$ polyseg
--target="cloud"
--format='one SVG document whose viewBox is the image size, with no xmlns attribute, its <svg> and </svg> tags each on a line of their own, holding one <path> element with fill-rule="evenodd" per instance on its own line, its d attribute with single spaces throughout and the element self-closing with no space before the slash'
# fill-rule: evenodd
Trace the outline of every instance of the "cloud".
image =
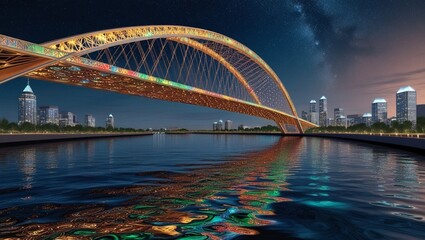
<svg viewBox="0 0 425 240">
<path fill-rule="evenodd" d="M 380 80 L 375 80 L 364 83 L 356 86 L 356 89 L 364 89 L 364 92 L 373 93 L 392 93 L 397 90 L 402 86 L 406 85 L 410 85 L 417 90 L 423 86 L 425 86 L 425 81 L 424 83 L 423 78 L 416 78 L 410 77 L 412 78 L 402 77 L 398 77 L 396 78 L 391 78 Z"/>
<path fill-rule="evenodd" d="M 402 85 L 425 85 L 425 82 L 423 82 L 423 76 L 420 76 L 425 73 L 425 68 L 421 68 L 409 71 L 390 74 L 371 78 L 367 81 L 356 85 L 357 88 L 364 88 L 365 86 L 374 88 L 378 87 L 382 89 L 383 87 L 387 87 L 397 85 L 397 86 Z"/>
<path fill-rule="evenodd" d="M 425 68 L 421 68 L 419 69 L 418 69 L 410 71 L 398 73 L 392 74 L 390 75 L 380 77 L 385 79 L 385 78 L 402 77 L 408 77 L 413 76 L 419 74 L 425 73 Z"/>
</svg>

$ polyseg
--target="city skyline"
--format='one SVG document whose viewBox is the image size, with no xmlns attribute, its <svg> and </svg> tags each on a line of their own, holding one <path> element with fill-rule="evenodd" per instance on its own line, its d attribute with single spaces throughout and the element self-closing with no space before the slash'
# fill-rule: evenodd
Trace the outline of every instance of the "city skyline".
<svg viewBox="0 0 425 240">
<path fill-rule="evenodd" d="M 418 104 L 417 101 L 418 96 L 416 90 L 410 86 L 401 86 L 395 94 L 396 104 L 395 109 L 397 113 L 393 116 L 388 116 L 388 108 L 386 99 L 378 97 L 372 101 L 370 111 L 366 111 L 362 113 L 354 113 L 349 110 L 345 113 L 344 108 L 338 107 L 334 108 L 334 113 L 333 118 L 328 115 L 327 106 L 327 98 L 323 95 L 319 101 L 319 127 L 334 126 L 348 126 L 360 123 L 366 123 L 366 125 L 370 125 L 374 123 L 381 122 L 390 125 L 392 120 L 395 120 L 401 123 L 405 121 L 411 121 L 414 127 L 416 124 L 417 117 L 424 117 L 425 114 L 422 114 L 421 109 L 425 104 Z M 311 99 L 309 105 L 309 112 L 302 110 L 302 118 L 311 122 L 316 123 L 317 121 L 317 116 L 316 99 Z M 336 107 L 341 105 L 335 104 Z M 350 123 L 346 124 L 348 120 Z M 362 120 L 359 121 L 360 117 Z"/>
<path fill-rule="evenodd" d="M 411 98 L 409 103 L 411 106 L 424 105 L 416 101 L 419 97 L 416 90 L 410 86 L 400 86 L 393 97 L 395 103 L 392 109 L 393 115 L 388 115 L 388 106 L 386 98 L 376 97 L 371 102 L 371 108 L 365 111 L 361 112 L 354 112 L 350 110 L 350 106 L 348 106 L 348 110 L 349 114 L 358 114 L 371 113 L 373 116 L 374 108 L 374 104 L 377 109 L 379 104 L 379 108 L 385 108 L 376 113 L 382 115 L 382 116 L 377 117 L 382 123 L 382 119 L 397 118 L 397 98 L 399 98 L 399 95 L 406 92 L 414 92 L 414 100 Z M 324 106 L 325 112 L 327 112 L 327 108 L 328 102 L 326 97 L 322 96 L 319 100 L 319 112 L 323 112 L 320 109 L 320 105 Z M 309 103 L 309 112 L 313 111 L 312 110 L 312 106 L 314 106 L 313 109 L 316 109 L 314 112 L 318 112 L 316 106 L 318 102 L 314 99 L 311 99 Z M 347 109 L 346 107 L 342 107 L 340 104 L 336 104 L 332 102 L 330 103 L 335 106 L 335 109 Z M 299 110 L 301 112 L 300 116 L 307 111 L 303 109 Z M 410 119 L 414 119 L 416 115 L 410 117 Z M 416 106 L 415 109 L 409 110 L 416 112 Z M 328 115 L 327 115 L 329 120 L 329 113 Z M 412 115 L 412 113 L 409 114 Z"/>
<path fill-rule="evenodd" d="M 44 105 L 37 107 L 37 96 L 31 88 L 29 78 L 27 84 L 23 90 L 21 95 L 18 99 L 18 103 L 19 102 L 17 111 L 18 115 L 18 119 L 17 123 L 22 124 L 26 122 L 36 125 L 53 124 L 63 127 L 66 126 L 72 126 L 79 125 L 91 127 L 96 127 L 95 121 L 95 117 L 91 114 L 84 114 L 84 120 L 78 121 L 78 115 L 72 112 L 61 110 L 60 112 L 58 106 L 48 105 Z M 111 126 L 110 127 L 114 128 L 114 119 L 111 113 L 106 119 L 105 127 Z"/>
<path fill-rule="evenodd" d="M 334 103 L 352 113 L 370 112 L 369 107 L 374 98 L 381 97 L 388 100 L 388 117 L 395 115 L 395 101 L 393 92 L 398 86 L 410 85 L 417 90 L 417 104 L 425 103 L 423 78 L 425 73 L 423 69 L 425 52 L 424 46 L 425 30 L 419 26 L 425 21 L 425 2 L 411 0 L 407 3 L 379 1 L 356 1 L 339 3 L 335 1 L 289 1 L 285 2 L 265 1 L 217 1 L 213 3 L 198 3 L 190 1 L 181 1 L 177 4 L 164 1 L 129 2 L 113 9 L 88 3 L 87 9 L 100 8 L 110 15 L 122 16 L 114 21 L 107 21 L 105 16 L 93 16 L 90 11 L 72 6 L 65 7 L 58 5 L 46 6 L 36 2 L 3 1 L 1 8 L 2 34 L 40 43 L 70 35 L 117 27 L 157 24 L 170 24 L 200 27 L 228 35 L 256 51 L 276 72 L 282 80 L 294 102 L 299 114 L 308 107 L 307 99 L 314 99 L 324 95 L 328 97 L 328 110 L 336 107 Z M 74 87 L 35 80 L 31 82 L 37 92 L 44 93 L 45 98 L 39 105 L 48 105 L 57 100 L 56 104 L 78 114 L 90 112 L 89 106 L 103 112 L 113 112 L 118 115 L 117 125 L 127 127 L 177 127 L 210 128 L 210 122 L 217 118 L 234 119 L 235 124 L 266 125 L 272 122 L 258 118 L 206 108 Z M 26 79 L 17 79 L 0 85 L 1 107 L 0 117 L 15 120 L 16 99 L 19 87 Z M 50 10 L 61 14 L 45 15 L 39 13 Z M 34 10 L 25 12 L 27 16 L 20 16 L 21 8 Z M 393 12 L 397 12 L 399 18 L 393 19 Z M 220 14 L 210 14 L 214 9 Z M 158 17 L 155 12 L 164 12 Z M 31 19 L 32 24 L 28 24 L 26 19 Z M 101 120 L 99 113 L 93 112 Z"/>
</svg>

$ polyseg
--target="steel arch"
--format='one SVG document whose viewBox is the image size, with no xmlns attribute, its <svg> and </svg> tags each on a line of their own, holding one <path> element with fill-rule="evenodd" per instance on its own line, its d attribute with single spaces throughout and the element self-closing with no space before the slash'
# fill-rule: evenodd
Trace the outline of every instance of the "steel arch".
<svg viewBox="0 0 425 240">
<path fill-rule="evenodd" d="M 183 44 L 195 49 L 203 52 L 227 68 L 243 86 L 248 92 L 257 104 L 242 101 L 223 95 L 220 97 L 234 103 L 233 106 L 221 107 L 221 109 L 254 115 L 274 120 L 284 133 L 286 131 L 285 123 L 293 123 L 301 134 L 305 128 L 315 127 L 315 125 L 299 118 L 291 99 L 287 91 L 278 77 L 275 73 L 256 53 L 237 41 L 223 35 L 203 29 L 179 26 L 143 26 L 139 27 L 122 28 L 100 31 L 78 35 L 46 43 L 42 45 L 35 44 L 1 35 L 0 36 L 0 56 L 3 48 L 6 51 L 10 51 L 24 58 L 23 62 L 14 67 L 7 66 L 9 62 L 0 58 L 0 82 L 33 72 L 58 63 L 63 63 L 74 64 L 85 60 L 80 56 L 103 49 L 128 43 L 152 39 L 163 38 Z M 195 39 L 204 40 L 218 43 L 233 49 L 246 56 L 261 68 L 276 84 L 290 108 L 293 115 L 262 105 L 256 94 L 246 80 L 232 64 L 228 62 L 215 51 Z M 102 69 L 83 64 L 81 65 L 93 70 L 104 71 L 103 67 L 109 68 L 115 67 L 110 65 L 99 63 L 95 63 L 103 66 Z M 219 95 L 210 92 L 208 93 L 210 100 Z M 209 91 L 198 89 L 198 93 L 204 94 Z M 239 110 L 234 107 L 250 108 L 250 110 Z M 193 104 L 198 104 L 190 101 L 180 100 L 181 102 L 185 102 Z M 164 79 L 158 83 L 170 82 Z M 210 106 L 210 104 L 204 102 L 203 106 Z M 156 77 L 144 75 L 149 79 Z M 254 114 L 256 108 L 261 111 Z M 133 76 L 124 74 L 126 78 Z M 142 74 L 129 71 L 133 74 Z M 240 104 L 249 104 L 244 106 Z M 38 78 L 42 79 L 39 75 Z"/>
<path fill-rule="evenodd" d="M 293 115 L 298 119 L 297 111 L 285 87 L 277 75 L 266 62 L 253 51 L 239 42 L 224 35 L 211 31 L 193 27 L 166 25 L 160 25 L 158 26 L 138 26 L 98 31 L 84 34 L 77 35 L 61 39 L 45 43 L 42 45 L 50 48 L 72 53 L 78 52 L 80 56 L 86 54 L 108 47 L 110 47 L 132 42 L 158 38 L 186 38 L 207 40 L 219 43 L 234 49 L 248 57 L 259 65 L 263 70 L 269 74 L 280 90 L 288 103 Z M 298 121 L 297 126 L 300 132 L 303 132 L 302 124 Z"/>
</svg>

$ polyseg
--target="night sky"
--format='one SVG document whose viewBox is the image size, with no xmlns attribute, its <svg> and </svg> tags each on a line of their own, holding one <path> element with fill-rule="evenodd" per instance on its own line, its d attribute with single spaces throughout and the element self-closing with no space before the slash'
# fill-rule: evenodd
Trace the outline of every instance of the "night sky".
<svg viewBox="0 0 425 240">
<path fill-rule="evenodd" d="M 252 49 L 270 65 L 281 79 L 290 94 L 299 113 L 307 109 L 310 99 L 319 99 L 323 94 L 327 97 L 330 110 L 336 107 L 344 108 L 346 114 L 370 112 L 370 105 L 374 98 L 383 96 L 388 102 L 389 117 L 395 115 L 395 93 L 402 85 L 410 85 L 417 90 L 418 103 L 425 104 L 425 1 L 419 0 L 376 1 L 364 0 L 343 1 L 335 0 L 313 1 L 253 0 L 156 0 L 134 1 L 71 1 L 1 0 L 0 5 L 0 34 L 6 35 L 36 43 L 40 43 L 77 34 L 118 27 L 152 25 L 181 25 L 202 28 L 223 34 L 237 40 Z M 179 127 L 194 129 L 211 128 L 212 121 L 232 119 L 235 126 L 242 124 L 253 126 L 271 123 L 266 120 L 208 108 L 162 101 L 40 81 L 32 80 L 31 85 L 38 99 L 38 105 L 58 105 L 60 109 L 76 113 L 82 122 L 85 113 L 94 114 L 97 126 L 103 126 L 106 116 L 110 113 L 114 114 L 117 126 L 142 128 Z M 17 122 L 17 99 L 26 84 L 26 79 L 19 78 L 0 85 L 0 116 Z"/>
</svg>

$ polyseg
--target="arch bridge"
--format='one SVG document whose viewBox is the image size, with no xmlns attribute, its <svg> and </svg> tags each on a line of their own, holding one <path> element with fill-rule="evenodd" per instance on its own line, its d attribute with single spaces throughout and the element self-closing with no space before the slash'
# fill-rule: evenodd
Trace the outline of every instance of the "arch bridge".
<svg viewBox="0 0 425 240">
<path fill-rule="evenodd" d="M 48 81 L 147 97 L 208 107 L 256 116 L 275 121 L 283 133 L 301 133 L 315 125 L 298 117 L 296 110 L 287 91 L 279 78 L 266 62 L 250 49 L 235 40 L 223 35 L 203 29 L 180 26 L 140 26 L 99 31 L 74 36 L 41 44 L 36 44 L 0 34 L 0 84 L 20 76 Z"/>
</svg>

